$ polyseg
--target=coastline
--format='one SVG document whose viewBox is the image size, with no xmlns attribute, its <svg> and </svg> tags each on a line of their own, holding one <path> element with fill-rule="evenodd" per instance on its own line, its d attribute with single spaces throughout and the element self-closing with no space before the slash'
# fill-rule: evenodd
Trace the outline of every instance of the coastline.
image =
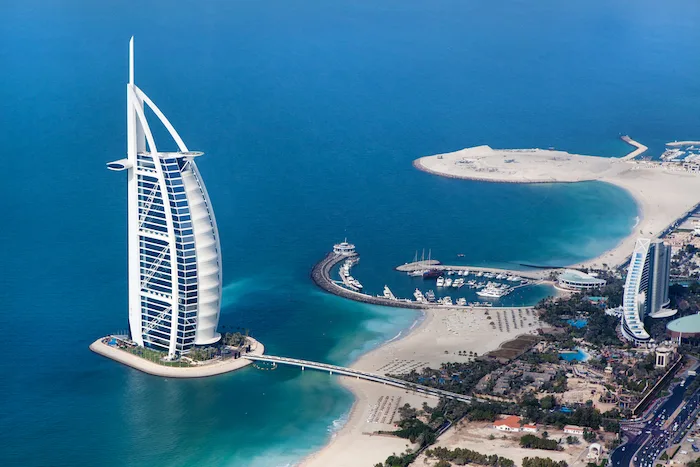
<svg viewBox="0 0 700 467">
<path fill-rule="evenodd" d="M 388 340 L 360 356 L 349 367 L 383 373 L 408 371 L 426 366 L 438 367 L 442 362 L 455 361 L 468 361 L 467 355 L 458 355 L 459 350 L 471 350 L 481 355 L 497 348 L 504 342 L 512 339 L 517 335 L 532 332 L 540 325 L 533 314 L 524 318 L 530 326 L 514 329 L 509 332 L 499 332 L 491 329 L 486 314 L 505 313 L 513 309 L 517 310 L 525 307 L 515 307 L 506 309 L 477 309 L 467 312 L 457 309 L 432 308 L 421 310 L 421 314 L 410 327 L 403 331 L 401 336 Z M 340 384 L 352 393 L 355 399 L 343 426 L 333 434 L 324 447 L 303 459 L 298 465 L 305 467 L 320 467 L 330 465 L 337 467 L 353 467 L 357 465 L 373 465 L 391 455 L 405 451 L 408 441 L 404 439 L 374 434 L 378 430 L 394 430 L 393 425 L 370 423 L 369 419 L 381 400 L 389 397 L 400 398 L 400 405 L 407 403 L 419 408 L 424 402 L 434 406 L 439 400 L 430 396 L 414 394 L 402 389 L 388 387 L 341 376 Z M 354 457 L 347 461 L 347 452 L 352 452 Z"/>
<path fill-rule="evenodd" d="M 572 183 L 595 181 L 611 184 L 626 191 L 636 201 L 638 221 L 629 234 L 614 247 L 591 259 L 569 266 L 582 268 L 607 266 L 613 268 L 623 265 L 629 257 L 637 237 L 657 238 L 671 225 L 700 203 L 700 176 L 689 172 L 669 169 L 658 164 L 626 159 L 633 155 L 639 155 L 645 147 L 638 143 L 641 147 L 622 158 L 610 158 L 572 154 L 564 152 L 538 149 L 518 150 L 498 150 L 485 146 L 464 149 L 456 152 L 423 157 L 413 161 L 413 167 L 436 176 L 494 183 Z"/>
<path fill-rule="evenodd" d="M 637 221 L 628 235 L 612 248 L 591 259 L 575 264 L 570 267 L 600 267 L 604 264 L 612 268 L 623 265 L 629 257 L 636 239 L 642 235 L 657 238 L 672 224 L 696 205 L 700 200 L 689 197 L 688 193 L 700 193 L 700 178 L 688 174 L 675 172 L 630 160 L 647 150 L 645 145 L 624 140 L 636 148 L 631 153 L 620 159 L 573 155 L 576 163 L 582 160 L 593 160 L 596 166 L 582 176 L 560 175 L 539 179 L 520 179 L 505 177 L 479 177 L 451 172 L 435 170 L 423 164 L 424 157 L 413 161 L 414 167 L 430 174 L 447 177 L 499 183 L 575 183 L 585 181 L 599 181 L 612 184 L 626 191 L 637 203 Z M 407 447 L 406 440 L 373 436 L 361 428 L 366 425 L 364 418 L 373 401 L 385 388 L 343 377 L 340 382 L 347 389 L 353 393 L 355 400 L 342 427 L 334 433 L 323 448 L 302 460 L 300 466 L 314 467 L 333 464 L 339 467 L 357 465 L 358 459 L 354 458 L 350 464 L 337 463 L 350 452 L 363 454 L 363 463 L 373 465 L 395 452 L 402 452 Z M 441 344 L 436 341 L 427 346 L 421 335 L 432 331 L 437 317 L 461 311 L 429 308 L 421 311 L 421 316 L 399 336 L 383 343 L 360 356 L 349 366 L 376 370 L 377 362 L 414 356 L 422 349 L 431 349 L 433 358 L 424 358 L 423 366 L 435 366 L 444 361 L 461 360 L 446 349 L 443 355 Z M 499 338 L 491 332 L 489 346 L 491 351 L 518 332 Z M 464 347 L 475 346 L 480 348 L 479 355 L 483 354 L 484 345 L 464 339 Z M 507 157 L 517 157 L 532 151 L 516 151 L 508 152 Z M 473 310 L 468 314 L 460 312 L 476 319 L 482 310 Z M 536 150 L 537 157 L 547 156 L 547 151 Z M 571 155 L 557 151 L 557 158 L 565 158 Z M 405 391 L 395 389 L 397 395 Z"/>
</svg>

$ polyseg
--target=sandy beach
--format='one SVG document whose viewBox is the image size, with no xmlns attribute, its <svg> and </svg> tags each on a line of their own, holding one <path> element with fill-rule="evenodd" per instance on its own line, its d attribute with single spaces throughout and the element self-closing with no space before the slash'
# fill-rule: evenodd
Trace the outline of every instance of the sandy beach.
<svg viewBox="0 0 700 467">
<path fill-rule="evenodd" d="M 611 267 L 623 263 L 631 253 L 636 237 L 657 237 L 672 223 L 700 202 L 700 175 L 649 162 L 614 158 L 572 154 L 562 151 L 535 149 L 512 150 L 494 149 L 487 146 L 479 146 L 454 152 L 419 158 L 413 163 L 416 168 L 433 174 L 454 178 L 505 183 L 571 183 L 587 181 L 600 181 L 610 183 L 627 190 L 639 205 L 639 222 L 628 236 L 613 249 L 597 257 L 574 266 L 583 267 L 602 267 L 603 263 Z"/>
<path fill-rule="evenodd" d="M 404 373 L 414 369 L 419 370 L 426 366 L 438 367 L 442 362 L 469 361 L 470 357 L 458 355 L 459 351 L 475 352 L 480 355 L 497 348 L 500 344 L 521 334 L 533 332 L 540 326 L 533 313 L 524 313 L 523 326 L 514 322 L 509 310 L 488 309 L 491 319 L 496 321 L 498 312 L 503 320 L 511 319 L 510 332 L 492 329 L 485 309 L 462 310 L 452 309 L 427 309 L 422 322 L 403 338 L 385 344 L 359 358 L 351 367 L 382 374 L 389 373 L 393 374 Z M 384 407 L 384 413 L 394 413 L 395 407 L 407 403 L 419 408 L 425 402 L 432 406 L 438 402 L 436 398 L 410 393 L 404 390 L 349 378 L 342 378 L 341 383 L 355 394 L 356 400 L 347 422 L 324 449 L 304 460 L 301 465 L 308 467 L 319 467 L 331 465 L 341 467 L 373 466 L 393 453 L 403 452 L 410 444 L 408 440 L 372 434 L 378 430 L 395 430 L 392 421 L 398 420 L 398 415 L 375 417 L 376 407 Z M 386 407 L 388 398 L 393 398 L 392 406 Z"/>
<path fill-rule="evenodd" d="M 700 176 L 641 161 L 571 154 L 562 151 L 540 150 L 494 150 L 486 145 L 450 153 L 420 158 L 413 163 L 419 169 L 436 175 L 482 181 L 517 183 L 571 183 L 587 181 L 600 181 L 613 184 L 628 191 L 639 205 L 639 221 L 630 234 L 613 249 L 576 266 L 589 267 L 615 266 L 624 262 L 631 252 L 637 236 L 655 237 L 700 202 Z M 422 323 L 401 339 L 390 342 L 359 358 L 351 367 L 378 373 L 403 373 L 428 366 L 437 367 L 447 361 L 467 361 L 469 357 L 458 355 L 459 351 L 475 352 L 480 355 L 495 349 L 504 342 L 520 334 L 534 332 L 539 326 L 534 314 L 526 315 L 525 324 L 502 332 L 491 328 L 487 313 L 496 320 L 495 313 L 502 313 L 502 319 L 513 319 L 504 311 L 479 309 L 466 311 L 461 310 L 428 309 Z M 372 466 L 394 453 L 404 452 L 409 445 L 407 440 L 371 434 L 381 430 L 392 430 L 396 407 L 407 402 L 418 407 L 424 402 L 434 406 L 436 398 L 411 394 L 407 391 L 345 378 L 341 382 L 356 395 L 356 401 L 346 424 L 323 450 L 304 460 L 302 465 L 307 467 L 336 466 Z M 461 446 L 472 436 L 459 429 L 452 429 L 437 444 L 449 444 L 459 437 Z M 474 439 L 474 444 L 463 445 L 488 454 L 503 448 L 496 442 L 490 444 Z M 507 453 L 517 461 L 533 452 L 512 447 Z M 577 461 L 579 452 L 560 455 L 570 461 Z M 394 416 L 384 415 L 379 421 L 375 413 L 379 409 Z M 636 144 L 632 155 L 641 153 L 645 146 Z"/>
</svg>

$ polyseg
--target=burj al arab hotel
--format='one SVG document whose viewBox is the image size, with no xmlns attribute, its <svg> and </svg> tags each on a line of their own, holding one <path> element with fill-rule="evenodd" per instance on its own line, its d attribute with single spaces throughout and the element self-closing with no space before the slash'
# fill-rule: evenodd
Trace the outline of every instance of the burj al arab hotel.
<svg viewBox="0 0 700 467">
<path fill-rule="evenodd" d="M 134 82 L 134 46 L 132 37 L 129 46 L 129 81 L 127 85 L 127 158 L 108 163 L 107 168 L 116 171 L 126 171 L 128 182 L 128 293 L 130 338 L 135 344 L 167 352 L 171 356 L 188 353 L 195 345 L 205 345 L 217 342 L 221 336 L 216 331 L 219 319 L 222 287 L 221 250 L 216 222 L 210 199 L 195 161 L 202 153 L 189 150 L 170 122 L 154 103 Z M 178 148 L 177 152 L 159 152 L 145 113 L 146 106 L 150 109 L 171 136 Z"/>
</svg>

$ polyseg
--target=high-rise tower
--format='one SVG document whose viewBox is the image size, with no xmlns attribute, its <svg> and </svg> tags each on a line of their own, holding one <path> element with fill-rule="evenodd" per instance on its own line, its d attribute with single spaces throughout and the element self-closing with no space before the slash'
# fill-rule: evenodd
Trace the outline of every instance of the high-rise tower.
<svg viewBox="0 0 700 467">
<path fill-rule="evenodd" d="M 644 320 L 647 315 L 653 318 L 660 318 L 674 315 L 678 311 L 665 308 L 669 305 L 668 291 L 669 283 L 671 248 L 660 240 L 652 240 L 640 238 L 636 243 L 630 262 L 624 288 L 621 323 L 623 335 L 628 339 L 639 343 L 650 342 L 650 336 L 644 327 Z"/>
<path fill-rule="evenodd" d="M 671 316 L 666 308 L 670 304 L 669 294 L 670 276 L 671 246 L 660 240 L 653 240 L 650 245 L 648 260 L 651 280 L 648 287 L 646 308 L 649 315 L 654 318 Z"/>
<path fill-rule="evenodd" d="M 216 332 L 219 316 L 222 290 L 221 251 L 217 227 L 211 203 L 195 161 L 203 153 L 190 151 L 169 121 L 156 105 L 134 83 L 134 49 L 132 36 L 129 46 L 129 81 L 127 85 L 127 158 L 106 164 L 110 170 L 127 171 L 128 185 L 128 221 L 129 325 L 131 338 L 136 344 L 166 351 L 172 356 L 189 352 L 194 345 L 204 345 L 217 342 L 221 336 Z M 165 127 L 178 147 L 178 152 L 162 152 L 158 150 L 144 112 L 146 105 Z"/>
</svg>

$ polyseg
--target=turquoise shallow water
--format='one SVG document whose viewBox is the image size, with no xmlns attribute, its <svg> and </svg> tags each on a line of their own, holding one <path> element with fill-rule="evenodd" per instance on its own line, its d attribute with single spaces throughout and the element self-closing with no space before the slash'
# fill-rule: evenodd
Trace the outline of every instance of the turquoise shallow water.
<svg viewBox="0 0 700 467">
<path fill-rule="evenodd" d="M 334 243 L 347 235 L 363 254 L 356 273 L 368 287 L 411 287 L 392 267 L 411 259 L 416 249 L 431 248 L 435 258 L 448 259 L 464 252 L 466 263 L 504 266 L 519 262 L 561 265 L 596 256 L 629 233 L 638 212 L 627 193 L 603 183 L 527 186 L 474 183 L 429 176 L 410 167 L 414 158 L 483 143 L 499 147 L 555 147 L 579 153 L 622 155 L 629 151 L 618 135 L 628 133 L 657 152 L 667 140 L 696 138 L 700 126 L 698 74 L 700 5 L 690 0 L 577 2 L 508 0 L 500 3 L 412 0 L 370 1 L 145 1 L 28 0 L 1 4 L 0 144 L 4 171 L 0 311 L 3 357 L 0 361 L 0 464 L 29 466 L 122 465 L 216 465 L 273 467 L 293 463 L 322 446 L 351 406 L 352 398 L 329 375 L 284 369 L 266 373 L 252 369 L 203 381 L 164 380 L 144 375 L 91 354 L 86 346 L 99 335 L 126 328 L 125 179 L 105 169 L 104 162 L 124 157 L 125 145 L 124 92 L 127 38 L 137 35 L 137 82 L 168 116 L 191 148 L 207 152 L 199 164 L 216 210 L 223 245 L 225 288 L 222 324 L 249 328 L 273 353 L 345 364 L 412 324 L 416 313 L 355 304 L 319 292 L 308 280 L 309 269 Z M 546 292 L 536 289 L 522 301 L 534 301 Z"/>
</svg>

